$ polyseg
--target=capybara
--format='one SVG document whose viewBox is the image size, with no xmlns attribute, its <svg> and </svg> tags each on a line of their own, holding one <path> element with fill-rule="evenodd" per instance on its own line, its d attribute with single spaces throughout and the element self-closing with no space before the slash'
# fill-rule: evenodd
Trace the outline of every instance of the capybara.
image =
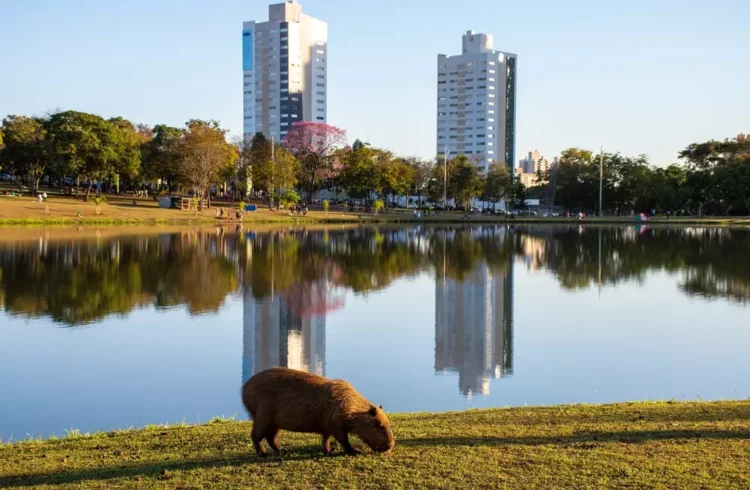
<svg viewBox="0 0 750 490">
<path fill-rule="evenodd" d="M 375 406 L 354 389 L 351 384 L 343 380 L 332 380 L 302 371 L 279 367 L 262 371 L 253 376 L 242 387 L 242 401 L 253 420 L 251 436 L 254 447 L 259 455 L 265 456 L 261 443 L 264 438 L 277 454 L 281 452 L 277 439 L 279 430 L 322 434 L 323 451 L 330 454 L 330 440 L 331 436 L 339 442 L 347 454 L 358 454 L 349 441 L 349 433 L 355 434 L 372 449 L 379 452 L 390 452 L 395 443 L 388 418 L 381 408 Z"/>
</svg>

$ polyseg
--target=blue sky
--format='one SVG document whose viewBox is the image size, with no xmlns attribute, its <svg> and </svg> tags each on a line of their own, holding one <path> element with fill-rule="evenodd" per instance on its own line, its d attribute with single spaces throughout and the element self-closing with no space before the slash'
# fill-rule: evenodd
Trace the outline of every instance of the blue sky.
<svg viewBox="0 0 750 490">
<path fill-rule="evenodd" d="M 746 0 L 689 0 L 573 1 L 531 0 L 526 2 L 425 0 L 383 0 L 376 2 L 329 0 L 304 0 L 302 11 L 329 22 L 329 122 L 347 130 L 350 141 L 358 137 L 405 155 L 432 156 L 435 147 L 436 95 L 436 54 L 459 54 L 462 33 L 469 29 L 494 34 L 496 49 L 518 53 L 517 154 L 537 149 L 550 157 L 570 145 L 633 154 L 645 153 L 657 166 L 675 162 L 677 152 L 692 142 L 729 137 L 750 130 L 750 28 L 750 3 Z M 241 21 L 267 19 L 267 1 L 249 0 L 134 0 L 113 2 L 97 0 L 0 0 L 0 116 L 10 113 L 41 114 L 58 108 L 84 110 L 108 117 L 121 115 L 137 123 L 181 125 L 190 118 L 215 118 L 237 135 L 242 129 Z"/>
</svg>

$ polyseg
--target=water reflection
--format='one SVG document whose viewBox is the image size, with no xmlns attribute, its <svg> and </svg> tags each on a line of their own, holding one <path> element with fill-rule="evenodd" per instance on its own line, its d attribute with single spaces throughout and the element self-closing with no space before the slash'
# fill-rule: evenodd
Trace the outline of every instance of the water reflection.
<svg viewBox="0 0 750 490">
<path fill-rule="evenodd" d="M 258 234 L 239 229 L 190 229 L 179 233 L 54 241 L 46 239 L 0 243 L 0 306 L 10 314 L 32 317 L 46 316 L 66 326 L 82 325 L 147 306 L 159 308 L 186 306 L 191 315 L 218 311 L 228 295 L 241 292 L 250 306 L 254 297 L 256 313 L 256 332 L 268 316 L 270 322 L 282 322 L 287 330 L 298 331 L 303 323 L 341 306 L 341 292 L 365 293 L 386 288 L 396 279 L 433 271 L 438 278 L 436 298 L 467 298 L 497 289 L 508 304 L 506 290 L 512 290 L 513 260 L 522 260 L 530 270 L 549 270 L 566 290 L 611 286 L 628 281 L 642 281 L 648 272 L 661 270 L 682 276 L 677 286 L 687 295 L 745 303 L 750 299 L 750 262 L 745 259 L 750 246 L 750 232 L 745 229 L 548 226 L 508 228 L 501 226 L 459 226 L 436 228 L 422 227 L 400 228 L 392 227 L 319 230 L 288 229 Z M 437 308 L 436 316 L 457 315 Z M 505 286 L 495 286 L 502 276 Z M 462 317 L 467 325 L 475 322 Z"/>
<path fill-rule="evenodd" d="M 442 261 L 438 258 L 438 265 L 442 265 L 435 289 L 435 372 L 451 371 L 458 372 L 460 390 L 464 395 L 489 394 L 490 379 L 512 374 L 513 286 L 513 262 L 511 253 L 502 251 L 510 248 L 512 238 L 507 230 L 487 234 L 486 228 L 463 231 L 447 231 L 442 238 Z M 504 267 L 490 266 L 487 261 L 482 261 L 467 273 L 462 273 L 459 278 L 448 275 L 448 249 L 463 238 L 467 238 L 471 241 L 492 243 L 505 259 Z"/>
<path fill-rule="evenodd" d="M 750 294 L 750 229 L 558 226 L 455 226 L 287 228 L 264 232 L 239 228 L 186 228 L 135 235 L 48 238 L 43 231 L 35 240 L 0 240 L 0 368 L 0 391 L 11 401 L 0 418 L 0 440 L 11 434 L 53 434 L 70 427 L 93 430 L 242 413 L 237 385 L 264 368 L 281 365 L 348 380 L 394 411 L 454 410 L 474 406 L 521 405 L 526 403 L 605 402 L 650 398 L 744 398 L 750 369 L 743 347 L 750 340 L 745 317 Z"/>
</svg>

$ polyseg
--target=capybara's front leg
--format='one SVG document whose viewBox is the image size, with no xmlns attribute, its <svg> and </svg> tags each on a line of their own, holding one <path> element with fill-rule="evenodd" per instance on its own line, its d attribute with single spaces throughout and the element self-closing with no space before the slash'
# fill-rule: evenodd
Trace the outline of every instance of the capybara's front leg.
<svg viewBox="0 0 750 490">
<path fill-rule="evenodd" d="M 325 455 L 329 455 L 331 451 L 330 444 L 330 435 L 328 434 L 323 434 L 322 437 L 322 442 L 323 450 Z"/>
<path fill-rule="evenodd" d="M 356 455 L 360 453 L 352 447 L 349 441 L 348 432 L 341 431 L 334 434 L 334 438 L 339 442 L 347 455 Z"/>
</svg>

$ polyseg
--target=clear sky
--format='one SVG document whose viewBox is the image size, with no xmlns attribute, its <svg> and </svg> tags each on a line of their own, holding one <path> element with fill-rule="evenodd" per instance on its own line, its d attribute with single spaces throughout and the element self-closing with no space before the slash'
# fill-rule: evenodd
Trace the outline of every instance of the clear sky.
<svg viewBox="0 0 750 490">
<path fill-rule="evenodd" d="M 750 0 L 648 0 L 530 1 L 382 0 L 378 1 L 302 0 L 303 11 L 329 23 L 329 122 L 347 130 L 350 141 L 358 137 L 405 155 L 432 156 L 436 143 L 436 54 L 460 54 L 462 34 L 468 29 L 495 35 L 495 49 L 518 53 L 517 155 L 537 148 L 549 157 L 570 146 L 648 155 L 652 163 L 662 165 L 674 162 L 678 151 L 693 142 L 730 137 L 750 130 Z M 0 118 L 8 113 L 41 114 L 54 109 L 77 109 L 109 117 L 120 115 L 138 123 L 181 125 L 190 118 L 216 119 L 238 136 L 242 129 L 241 21 L 267 19 L 267 2 L 258 0 L 118 0 L 0 0 Z"/>
</svg>

